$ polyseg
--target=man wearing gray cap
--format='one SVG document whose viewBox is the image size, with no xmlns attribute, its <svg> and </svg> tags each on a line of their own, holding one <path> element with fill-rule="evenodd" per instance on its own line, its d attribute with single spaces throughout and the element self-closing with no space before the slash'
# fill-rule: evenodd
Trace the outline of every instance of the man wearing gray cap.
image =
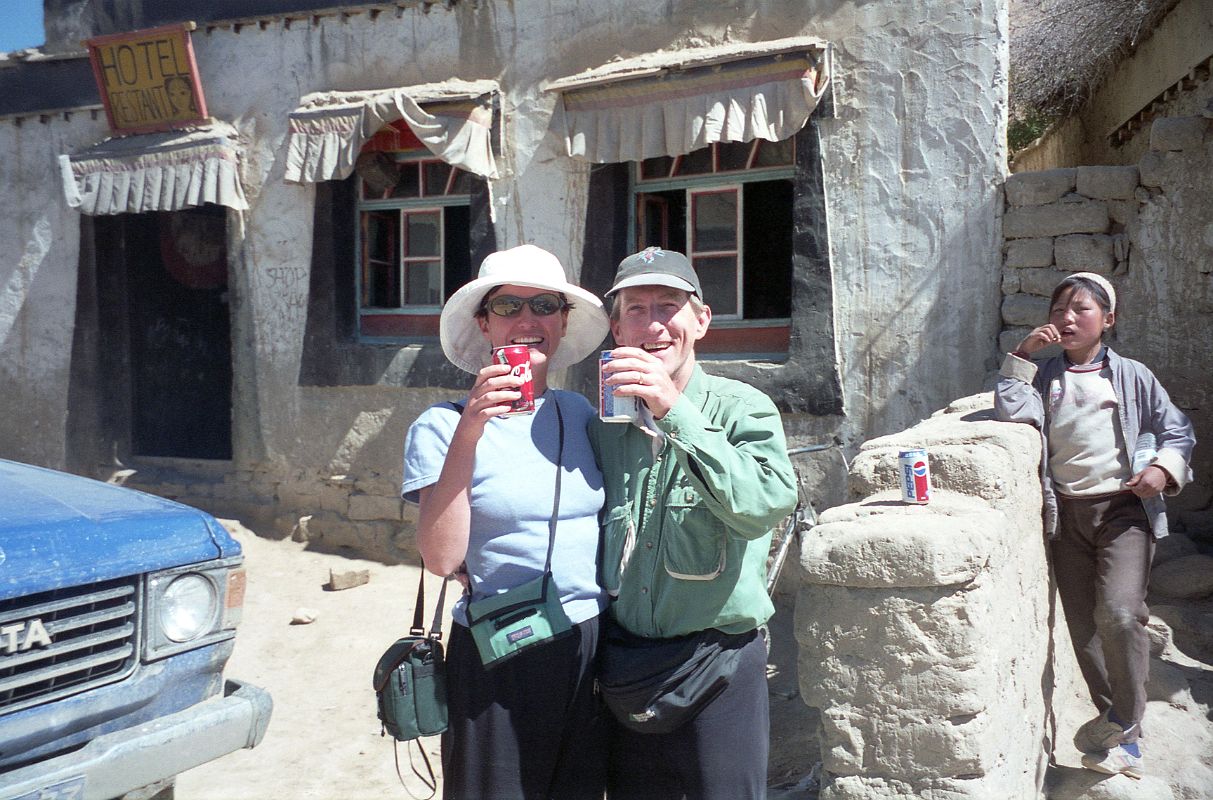
<svg viewBox="0 0 1213 800">
<path fill-rule="evenodd" d="M 778 410 L 766 395 L 745 383 L 706 374 L 696 362 L 695 345 L 707 332 L 711 319 L 696 272 L 683 254 L 650 247 L 621 261 L 612 289 L 611 330 L 617 345 L 605 370 L 605 383 L 620 396 L 640 399 L 640 420 L 631 425 L 591 423 L 590 436 L 599 456 L 606 487 L 602 579 L 612 599 L 600 678 L 603 695 L 617 722 L 612 745 L 609 796 L 613 799 L 689 797 L 726 800 L 764 796 L 770 733 L 765 648 L 759 629 L 775 610 L 764 587 L 772 527 L 793 510 L 798 496 Z"/>
</svg>

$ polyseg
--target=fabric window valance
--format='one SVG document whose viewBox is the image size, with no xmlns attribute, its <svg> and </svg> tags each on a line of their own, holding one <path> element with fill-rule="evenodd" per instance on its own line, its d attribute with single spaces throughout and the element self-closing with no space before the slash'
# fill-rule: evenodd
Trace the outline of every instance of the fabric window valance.
<svg viewBox="0 0 1213 800">
<path fill-rule="evenodd" d="M 239 164 L 243 154 L 235 128 L 227 123 L 214 122 L 204 127 L 190 130 L 136 135 L 104 141 L 78 154 L 59 156 L 62 183 L 68 205 L 90 215 L 171 211 L 212 203 L 240 210 L 248 209 L 239 174 Z"/>
<path fill-rule="evenodd" d="M 560 92 L 567 152 L 571 156 L 599 163 L 634 161 L 660 156 L 678 156 L 717 142 L 742 142 L 758 139 L 781 141 L 801 129 L 825 92 L 830 79 L 830 48 L 821 41 L 797 38 L 759 44 L 709 48 L 634 58 L 551 83 L 546 90 Z"/>
<path fill-rule="evenodd" d="M 493 81 L 453 81 L 369 92 L 337 92 L 308 95 L 301 106 L 290 114 L 287 163 L 284 179 L 294 182 L 314 182 L 344 178 L 351 174 L 362 146 L 387 124 L 403 119 L 422 143 L 439 158 L 457 167 L 486 178 L 498 178 L 498 173 L 492 147 L 493 104 L 498 87 Z"/>
</svg>

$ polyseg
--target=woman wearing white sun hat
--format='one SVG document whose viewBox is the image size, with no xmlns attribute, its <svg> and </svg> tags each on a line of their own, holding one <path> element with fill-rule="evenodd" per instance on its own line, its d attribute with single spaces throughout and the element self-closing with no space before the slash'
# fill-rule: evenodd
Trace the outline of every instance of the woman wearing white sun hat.
<svg viewBox="0 0 1213 800">
<path fill-rule="evenodd" d="M 606 734 L 593 687 L 599 616 L 607 599 L 597 580 L 598 515 L 604 499 L 602 479 L 585 431 L 594 411 L 584 396 L 548 387 L 549 371 L 575 364 L 598 349 L 608 330 L 608 318 L 596 296 L 568 282 L 557 257 L 533 245 L 493 253 L 483 261 L 478 277 L 451 295 L 440 316 L 440 340 L 450 362 L 477 377 L 463 404 L 441 403 L 426 410 L 410 428 L 405 444 L 403 497 L 419 504 L 418 545 L 427 570 L 443 576 L 466 570 L 467 591 L 455 606 L 447 659 L 449 727 L 442 739 L 444 797 L 601 798 L 605 784 Z M 573 634 L 531 648 L 490 669 L 483 665 L 468 627 L 467 603 L 515 588 L 544 574 L 551 542 L 550 569 Z M 534 414 L 505 417 L 523 379 L 510 375 L 508 366 L 489 363 L 492 347 L 526 345 L 530 353 L 536 408 Z M 561 477 L 557 506 L 555 492 L 557 471 Z M 548 530 L 555 510 L 555 535 Z"/>
</svg>

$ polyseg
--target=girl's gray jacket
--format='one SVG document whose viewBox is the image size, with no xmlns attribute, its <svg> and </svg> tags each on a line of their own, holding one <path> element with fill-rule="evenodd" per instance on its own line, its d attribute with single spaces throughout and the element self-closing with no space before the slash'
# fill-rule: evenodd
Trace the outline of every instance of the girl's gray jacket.
<svg viewBox="0 0 1213 800">
<path fill-rule="evenodd" d="M 1118 414 L 1126 450 L 1136 442 L 1141 432 L 1153 432 L 1157 438 L 1157 452 L 1151 462 L 1166 471 L 1170 479 L 1164 494 L 1176 495 L 1193 476 L 1189 464 L 1195 441 L 1193 428 L 1187 416 L 1174 406 L 1164 388 L 1149 369 L 1135 360 L 1123 358 L 1107 347 L 1106 364 L 1102 373 L 1110 379 L 1118 405 Z M 1067 366 L 1064 356 L 1053 357 L 1040 364 L 1008 354 L 1004 360 L 995 392 L 995 410 L 998 420 L 1033 424 L 1041 432 L 1043 449 L 1041 467 L 1045 530 L 1051 538 L 1057 534 L 1057 502 L 1048 468 L 1048 444 L 1049 416 L 1043 399 L 1051 382 L 1065 371 Z M 1155 539 L 1165 537 L 1168 533 L 1164 498 L 1160 495 L 1142 501 Z"/>
</svg>

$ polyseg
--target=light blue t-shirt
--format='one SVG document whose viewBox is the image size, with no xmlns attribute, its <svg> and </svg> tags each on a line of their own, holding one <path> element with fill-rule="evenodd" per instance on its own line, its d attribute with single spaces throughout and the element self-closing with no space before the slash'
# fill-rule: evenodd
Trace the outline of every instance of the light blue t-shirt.
<svg viewBox="0 0 1213 800">
<path fill-rule="evenodd" d="M 471 504 L 470 538 L 466 561 L 476 599 L 497 594 L 542 575 L 546 557 L 555 486 L 559 423 L 551 399 L 558 398 L 564 422 L 564 446 L 559 515 L 551 567 L 564 609 L 574 624 L 595 617 L 606 606 L 606 594 L 598 584 L 599 513 L 604 501 L 603 481 L 587 437 L 587 422 L 596 413 L 581 394 L 552 389 L 537 399 L 535 414 L 491 419 L 477 447 L 470 494 Z M 417 503 L 420 489 L 437 482 L 460 414 L 450 403 L 431 406 L 410 427 L 405 443 L 402 494 L 406 501 Z M 466 594 L 452 609 L 455 620 L 466 625 Z"/>
</svg>

